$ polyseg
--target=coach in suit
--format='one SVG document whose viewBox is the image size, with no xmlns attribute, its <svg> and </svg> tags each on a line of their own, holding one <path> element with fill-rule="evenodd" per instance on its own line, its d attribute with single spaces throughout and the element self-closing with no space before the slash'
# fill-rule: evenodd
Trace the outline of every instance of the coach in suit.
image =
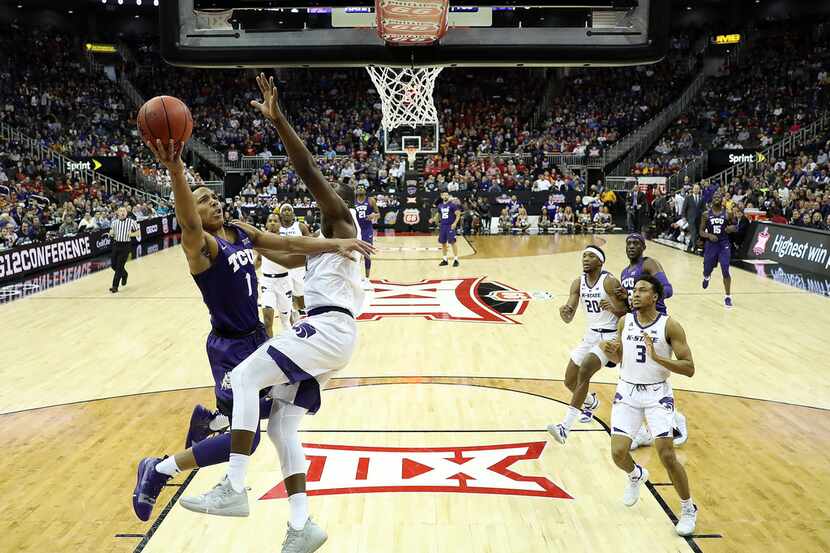
<svg viewBox="0 0 830 553">
<path fill-rule="evenodd" d="M 647 209 L 646 198 L 646 194 L 641 191 L 638 184 L 634 184 L 631 191 L 626 200 L 627 224 L 629 232 L 640 232 L 641 226 L 645 221 L 646 207 Z"/>
<path fill-rule="evenodd" d="M 117 210 L 117 218 L 112 221 L 111 228 L 109 233 L 113 240 L 112 245 L 112 268 L 114 272 L 112 284 L 110 291 L 114 293 L 118 292 L 119 284 L 126 285 L 128 274 L 125 267 L 131 251 L 131 242 L 132 238 L 138 238 L 140 234 L 140 228 L 138 224 L 134 219 L 128 218 L 127 208 L 122 207 Z"/>
<path fill-rule="evenodd" d="M 699 235 L 699 228 L 701 216 L 705 205 L 704 205 L 699 184 L 695 184 L 690 194 L 685 197 L 683 204 L 683 217 L 687 222 L 689 226 L 690 238 L 686 250 L 689 251 L 695 251 L 697 242 Z"/>
</svg>

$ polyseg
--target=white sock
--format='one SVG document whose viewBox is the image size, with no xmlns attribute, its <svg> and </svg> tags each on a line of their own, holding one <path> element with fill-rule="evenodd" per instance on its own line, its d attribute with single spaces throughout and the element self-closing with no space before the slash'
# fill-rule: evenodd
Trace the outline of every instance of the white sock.
<svg viewBox="0 0 830 553">
<path fill-rule="evenodd" d="M 581 414 L 580 410 L 573 407 L 574 406 L 569 406 L 564 420 L 562 424 L 564 428 L 568 431 L 570 431 L 574 423 Z"/>
<path fill-rule="evenodd" d="M 708 281 L 710 280 L 710 276 L 704 276 L 704 281 Z"/>
<path fill-rule="evenodd" d="M 170 476 L 174 476 L 178 474 L 180 470 L 177 465 L 173 456 L 169 456 L 157 464 L 155 467 L 156 472 Z"/>
<path fill-rule="evenodd" d="M 230 424 L 229 418 L 219 412 L 209 423 L 209 429 L 214 432 L 222 431 L 228 428 Z"/>
<path fill-rule="evenodd" d="M 229 462 L 227 476 L 233 488 L 237 493 L 241 493 L 245 487 L 245 477 L 250 460 L 250 456 L 236 453 L 230 453 L 230 457 Z"/>
<path fill-rule="evenodd" d="M 731 294 L 726 294 L 725 297 L 727 299 L 731 299 Z"/>
<path fill-rule="evenodd" d="M 288 497 L 290 513 L 289 518 L 289 523 L 292 528 L 296 530 L 300 530 L 303 529 L 309 517 L 309 507 L 307 494 L 305 492 L 294 494 Z"/>
<path fill-rule="evenodd" d="M 454 261 L 458 261 L 458 257 L 457 255 L 453 257 Z"/>
<path fill-rule="evenodd" d="M 683 510 L 693 510 L 694 508 L 694 504 L 692 499 L 691 496 L 689 498 L 685 500 L 681 499 L 681 505 Z"/>
<path fill-rule="evenodd" d="M 448 261 L 448 257 L 449 256 L 445 255 L 441 257 L 443 261 Z"/>
<path fill-rule="evenodd" d="M 628 474 L 629 478 L 633 481 L 639 480 L 642 476 L 643 475 L 643 471 L 641 466 L 635 463 L 635 466 L 633 470 L 629 473 Z"/>
</svg>

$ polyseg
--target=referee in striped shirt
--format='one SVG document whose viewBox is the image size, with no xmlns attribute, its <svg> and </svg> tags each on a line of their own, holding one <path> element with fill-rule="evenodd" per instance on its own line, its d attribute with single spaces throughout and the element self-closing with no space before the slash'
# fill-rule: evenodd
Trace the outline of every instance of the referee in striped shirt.
<svg viewBox="0 0 830 553">
<path fill-rule="evenodd" d="M 117 210 L 117 219 L 111 222 L 110 236 L 113 238 L 112 251 L 112 267 L 114 274 L 110 292 L 114 293 L 118 292 L 119 283 L 126 287 L 128 275 L 125 266 L 131 251 L 131 238 L 139 238 L 140 230 L 139 225 L 135 220 L 127 218 L 127 209 L 122 207 Z"/>
</svg>

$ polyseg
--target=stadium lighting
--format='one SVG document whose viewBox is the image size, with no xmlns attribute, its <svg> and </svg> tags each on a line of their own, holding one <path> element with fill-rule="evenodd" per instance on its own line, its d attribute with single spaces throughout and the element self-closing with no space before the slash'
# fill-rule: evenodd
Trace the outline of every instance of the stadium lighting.
<svg viewBox="0 0 830 553">
<path fill-rule="evenodd" d="M 68 14 L 70 14 L 70 15 L 74 13 L 73 10 L 68 10 Z"/>
<path fill-rule="evenodd" d="M 154 0 L 153 3 L 153 5 L 157 7 L 159 4 L 159 0 Z"/>
<path fill-rule="evenodd" d="M 117 1 L 119 5 L 123 5 L 123 1 L 125 0 L 117 0 Z"/>
<path fill-rule="evenodd" d="M 142 4 L 142 0 L 136 0 L 136 4 L 139 6 L 143 5 Z"/>
<path fill-rule="evenodd" d="M 300 11 L 296 8 L 292 8 L 291 11 L 291 13 L 297 13 Z"/>
</svg>

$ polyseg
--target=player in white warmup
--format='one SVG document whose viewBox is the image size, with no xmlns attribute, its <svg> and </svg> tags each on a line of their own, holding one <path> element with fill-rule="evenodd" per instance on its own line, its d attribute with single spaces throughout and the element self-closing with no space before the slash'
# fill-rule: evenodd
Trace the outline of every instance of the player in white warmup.
<svg viewBox="0 0 830 553">
<path fill-rule="evenodd" d="M 227 475 L 210 491 L 200 496 L 181 499 L 182 506 L 192 511 L 225 516 L 248 516 L 249 512 L 245 481 L 255 429 L 258 423 L 259 391 L 270 387 L 274 403 L 269 420 L 268 433 L 278 452 L 288 498 L 290 515 L 281 553 L 310 553 L 317 550 L 327 539 L 326 532 L 310 519 L 306 486 L 306 461 L 297 430 L 305 413 L 315 413 L 320 407 L 322 390 L 333 373 L 347 365 L 356 347 L 357 331 L 355 319 L 363 303 L 364 293 L 361 286 L 362 257 L 324 254 L 308 256 L 305 289 L 308 317 L 264 344 L 231 372 L 231 383 L 235 399 L 231 422 L 231 452 Z M 321 212 L 321 230 L 324 237 L 354 238 L 359 235 L 357 222 L 349 208 L 354 202 L 354 190 L 342 183 L 334 189 L 321 173 L 309 151 L 290 125 L 277 104 L 277 91 L 272 79 L 261 74 L 256 78 L 264 101 L 250 103 L 275 125 L 293 166 L 316 200 Z M 298 267 L 307 260 L 301 256 L 284 256 L 280 260 L 285 267 Z M 370 245 L 362 242 L 364 256 L 373 252 Z"/>
<path fill-rule="evenodd" d="M 292 322 L 292 291 L 289 274 L 289 269 L 265 257 L 260 255 L 262 275 L 260 279 L 261 288 L 260 299 L 260 305 L 262 309 L 264 326 L 269 337 L 274 337 L 273 327 L 274 313 L 278 313 L 282 330 L 289 328 Z M 278 214 L 270 214 L 266 223 L 266 231 L 276 234 L 280 234 L 280 220 Z"/>
<path fill-rule="evenodd" d="M 288 269 L 288 278 L 287 283 L 289 284 L 293 303 L 291 323 L 297 322 L 299 316 L 305 316 L 304 282 L 306 273 L 305 265 Z M 279 233 L 282 236 L 310 236 L 311 232 L 308 226 L 303 222 L 297 220 L 292 206 L 286 203 L 281 205 L 279 212 L 279 220 L 280 224 Z"/>
<path fill-rule="evenodd" d="M 625 303 L 619 297 L 620 282 L 603 268 L 606 256 L 600 247 L 589 246 L 584 249 L 582 257 L 583 274 L 572 283 L 568 300 L 560 309 L 560 316 L 565 323 L 570 323 L 573 319 L 577 306 L 581 303 L 585 310 L 587 327 L 586 332 L 580 344 L 572 351 L 565 375 L 565 385 L 572 393 L 570 405 L 562 423 L 548 425 L 547 429 L 556 441 L 564 445 L 571 429 L 579 416 L 582 423 L 590 422 L 599 403 L 596 394 L 587 395 L 590 379 L 599 369 L 608 364 L 609 360 L 605 354 L 599 347 L 599 343 L 606 337 L 615 334 L 618 318 L 626 312 Z"/>
<path fill-rule="evenodd" d="M 673 437 L 675 402 L 672 387 L 667 378 L 674 372 L 691 378 L 696 370 L 683 328 L 677 321 L 657 311 L 656 306 L 663 294 L 663 284 L 652 275 L 641 275 L 635 282 L 631 301 L 635 310 L 619 320 L 616 339 L 602 342 L 599 346 L 612 361 L 621 362 L 620 375 L 611 412 L 612 456 L 615 464 L 629 476 L 623 499 L 624 504 L 631 507 L 638 501 L 641 485 L 649 479 L 649 473 L 645 468 L 635 463 L 630 454 L 631 440 L 638 432 L 645 417 L 655 438 L 655 447 L 681 500 L 681 514 L 675 529 L 680 536 L 690 536 L 694 531 L 698 510 L 691 497 L 688 480 L 684 467 L 676 458 Z"/>
</svg>

